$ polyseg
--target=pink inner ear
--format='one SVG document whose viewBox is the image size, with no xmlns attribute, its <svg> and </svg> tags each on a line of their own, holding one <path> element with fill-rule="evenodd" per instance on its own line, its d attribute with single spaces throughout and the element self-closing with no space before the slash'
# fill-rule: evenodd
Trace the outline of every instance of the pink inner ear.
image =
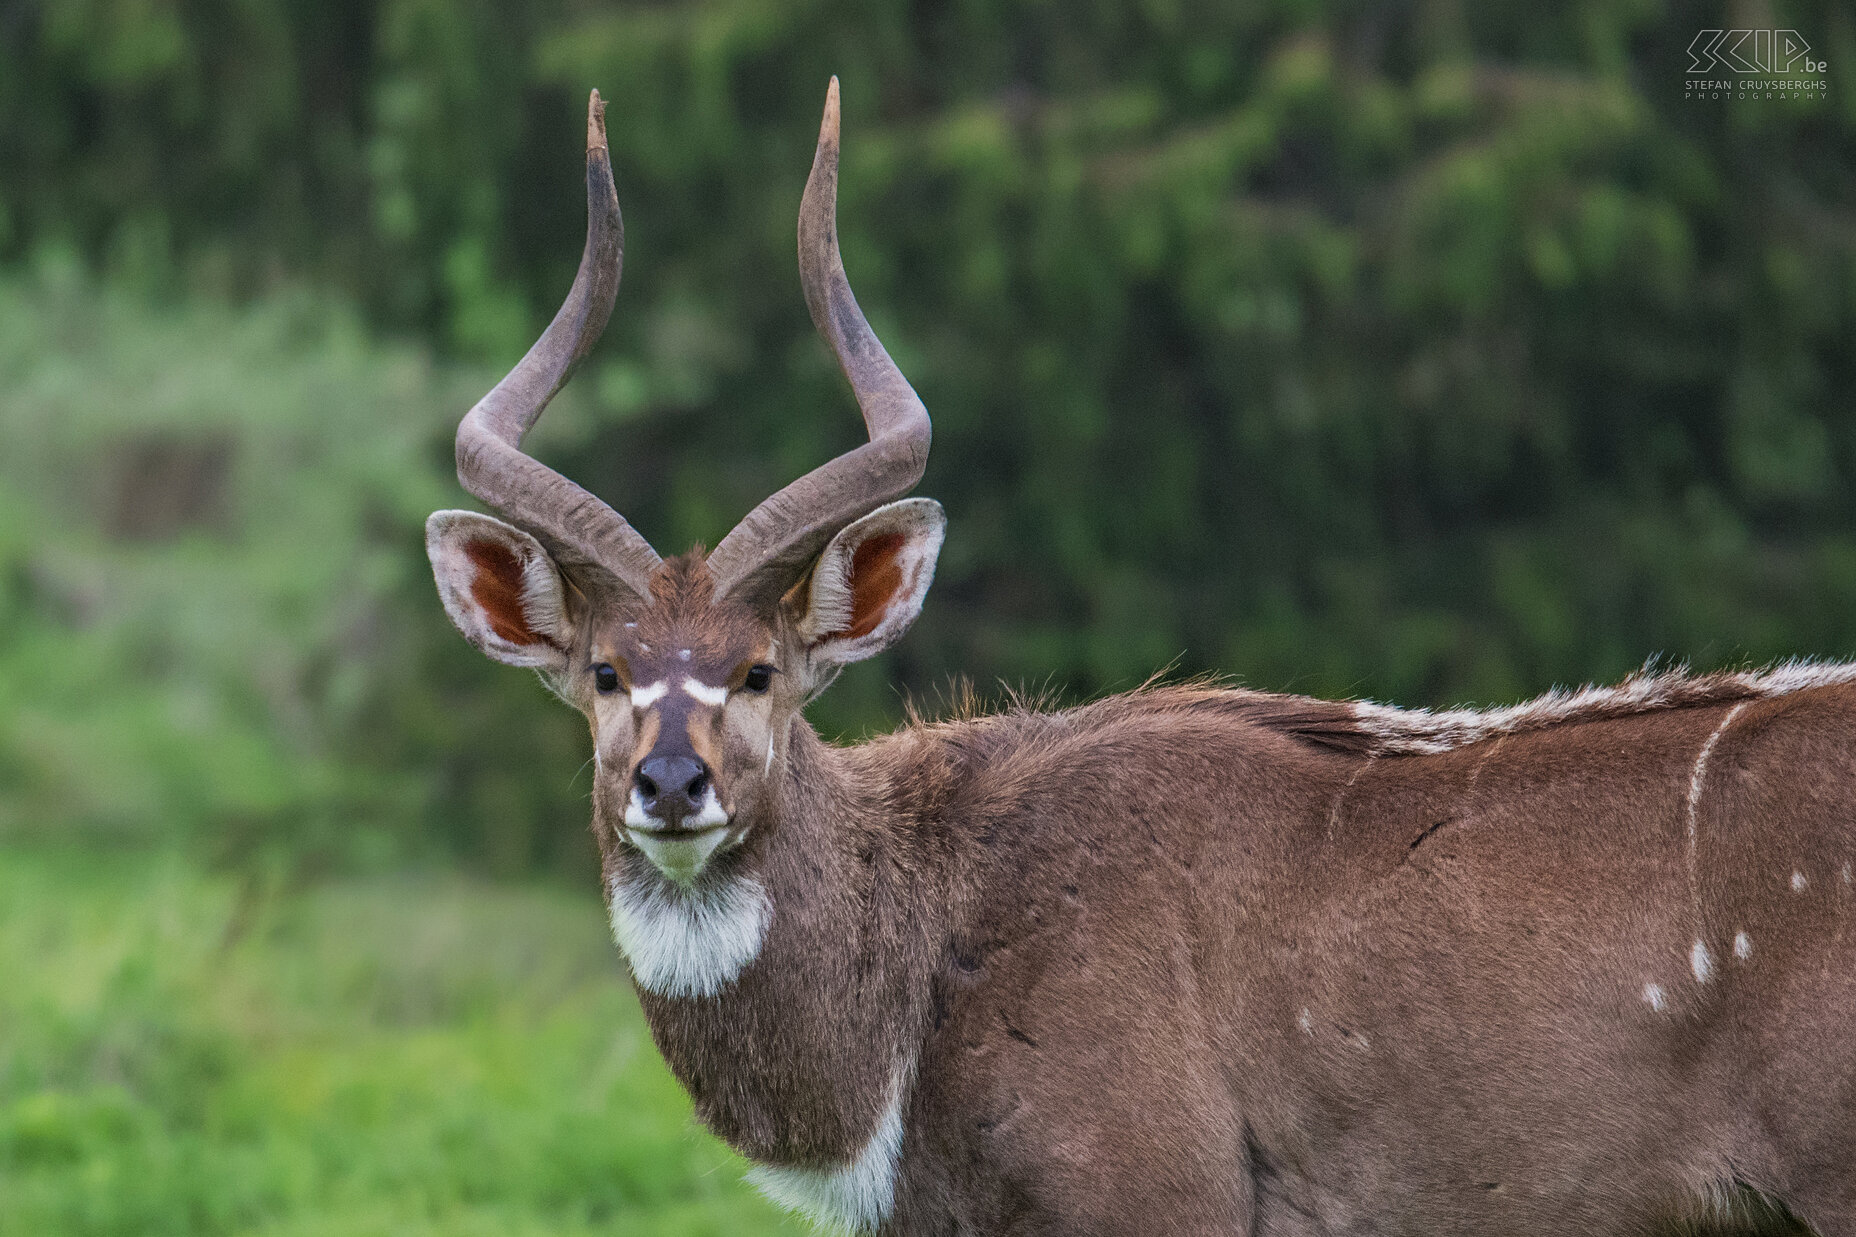
<svg viewBox="0 0 1856 1237">
<path fill-rule="evenodd" d="M 891 532 L 874 535 L 861 542 L 854 552 L 851 567 L 852 614 L 848 627 L 830 634 L 836 637 L 855 638 L 867 635 L 876 628 L 902 584 L 901 552 L 905 544 L 904 534 Z"/>
<path fill-rule="evenodd" d="M 515 645 L 531 645 L 544 642 L 542 637 L 529 626 L 522 602 L 523 568 L 518 556 L 506 546 L 492 541 L 476 540 L 465 543 L 464 550 L 476 568 L 471 587 L 472 596 L 487 618 L 494 635 Z"/>
</svg>

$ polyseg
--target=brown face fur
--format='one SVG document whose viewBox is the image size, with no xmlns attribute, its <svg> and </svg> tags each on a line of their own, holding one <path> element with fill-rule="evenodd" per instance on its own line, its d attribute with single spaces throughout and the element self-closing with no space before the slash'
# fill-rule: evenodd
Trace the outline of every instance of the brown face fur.
<svg viewBox="0 0 1856 1237">
<path fill-rule="evenodd" d="M 593 828 L 609 873 L 622 862 L 627 814 L 638 769 L 652 754 L 688 754 L 711 771 L 716 798 L 729 823 L 720 853 L 737 848 L 765 812 L 768 789 L 780 775 L 787 727 L 804 698 L 805 658 L 782 615 L 758 616 L 741 605 L 714 600 L 711 578 L 699 551 L 666 561 L 653 578 L 651 604 L 587 614 L 584 662 L 570 699 L 588 716 L 597 753 Z M 616 671 L 618 689 L 600 693 L 592 669 L 603 662 Z M 768 688 L 757 692 L 747 686 L 751 669 L 764 665 L 774 668 Z"/>
<path fill-rule="evenodd" d="M 656 870 L 679 885 L 692 886 L 714 861 L 738 850 L 765 820 L 787 767 L 790 730 L 800 710 L 847 663 L 875 655 L 901 635 L 913 619 L 932 578 L 945 517 L 931 500 L 911 499 L 884 506 L 841 530 L 785 594 L 722 595 L 700 549 L 658 565 L 641 594 L 606 588 L 562 568 L 530 533 L 473 512 L 434 515 L 428 542 L 442 598 L 461 631 L 493 658 L 538 669 L 557 694 L 588 717 L 595 745 L 594 828 L 608 877 Z"/>
</svg>

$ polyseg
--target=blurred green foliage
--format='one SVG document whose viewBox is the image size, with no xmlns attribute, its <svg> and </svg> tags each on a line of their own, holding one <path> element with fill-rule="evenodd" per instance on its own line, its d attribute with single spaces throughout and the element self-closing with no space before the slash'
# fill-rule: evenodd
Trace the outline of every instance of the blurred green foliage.
<svg viewBox="0 0 1856 1237">
<path fill-rule="evenodd" d="M 537 709 L 543 691 L 530 676 L 485 674 L 436 609 L 419 529 L 427 511 L 455 500 L 444 448 L 458 410 L 490 376 L 438 372 L 415 351 L 371 346 L 356 320 L 310 298 L 281 296 L 235 309 L 205 303 L 159 306 L 93 288 L 71 269 L 43 262 L 30 280 L 0 283 L 0 415 L 8 440 L 0 477 L 0 836 L 87 837 L 110 846 L 184 840 L 218 862 L 272 875 L 399 860 L 441 847 L 503 872 L 585 853 L 581 721 L 559 709 Z"/>
<path fill-rule="evenodd" d="M 419 518 L 462 497 L 447 477 L 447 426 L 540 329 L 568 283 L 581 244 L 580 115 L 589 85 L 604 92 L 629 239 L 626 281 L 607 341 L 537 436 L 538 453 L 611 498 L 665 551 L 716 539 L 762 496 L 858 438 L 859 419 L 804 314 L 792 258 L 794 214 L 829 73 L 845 83 L 844 254 L 861 300 L 936 417 L 936 450 L 923 486 L 952 516 L 937 588 L 917 629 L 891 658 L 846 677 L 814 715 L 831 734 L 881 727 L 955 674 L 1090 693 L 1133 684 L 1160 666 L 1228 671 L 1257 686 L 1430 704 L 1513 699 L 1556 683 L 1618 677 L 1653 652 L 1708 663 L 1856 652 L 1856 13 L 1832 2 L 1721 5 L 1594 0 L 1562 6 L 1316 3 L 627 3 L 396 0 L 14 0 L 0 5 L 0 287 L 0 607 L 0 820 L 9 829 L 185 830 L 217 853 L 364 860 L 438 844 L 502 871 L 583 855 L 579 726 L 520 675 L 480 665 L 442 623 L 419 557 Z M 1686 47 L 1704 26 L 1794 27 L 1830 65 L 1828 95 L 1803 99 L 1685 100 Z"/>
<path fill-rule="evenodd" d="M 535 888 L 495 888 L 458 879 L 326 882 L 302 897 L 251 905 L 232 880 L 202 877 L 190 864 L 12 845 L 0 869 L 0 1163 L 0 1232 L 38 1237 L 419 1237 L 591 1237 L 721 1237 L 795 1230 L 741 1182 L 742 1163 L 690 1123 L 688 1102 L 656 1053 L 592 898 Z"/>
</svg>

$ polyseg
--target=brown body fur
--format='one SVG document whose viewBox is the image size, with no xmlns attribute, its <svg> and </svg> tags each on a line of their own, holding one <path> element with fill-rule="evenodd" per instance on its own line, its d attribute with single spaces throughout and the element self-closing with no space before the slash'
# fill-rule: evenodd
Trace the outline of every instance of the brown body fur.
<svg viewBox="0 0 1856 1237">
<path fill-rule="evenodd" d="M 1856 856 L 1856 688 L 1832 687 L 1750 702 L 1717 743 L 1698 804 L 1698 889 L 1688 882 L 1687 799 L 1696 758 L 1730 706 L 1683 707 L 1509 734 L 1434 756 L 1348 753 L 1342 705 L 1192 688 L 1149 691 L 1051 715 L 1025 713 L 922 726 L 854 749 L 829 749 L 800 728 L 778 809 L 730 861 L 755 867 L 779 909 L 763 953 L 730 992 L 701 1001 L 643 997 L 656 1040 L 713 1130 L 759 1161 L 828 1165 L 851 1158 L 876 1124 L 897 1047 L 913 1059 L 893 1233 L 1633 1233 L 1696 1215 L 1717 1188 L 1740 1182 L 1785 1202 L 1827 1236 L 1854 1232 L 1856 900 L 1843 866 Z M 1690 971 L 1697 938 L 1715 959 L 1707 984 Z M 1732 956 L 1737 932 L 1754 943 L 1749 959 Z M 1647 983 L 1666 992 L 1663 1010 L 1643 999 Z"/>
</svg>

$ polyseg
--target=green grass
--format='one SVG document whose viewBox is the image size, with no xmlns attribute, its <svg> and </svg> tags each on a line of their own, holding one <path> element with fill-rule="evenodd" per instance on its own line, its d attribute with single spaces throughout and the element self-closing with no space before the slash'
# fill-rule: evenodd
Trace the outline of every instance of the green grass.
<svg viewBox="0 0 1856 1237">
<path fill-rule="evenodd" d="M 431 877 L 340 883 L 242 905 L 238 883 L 172 857 L 13 848 L 0 849 L 0 1234 L 260 1234 L 295 1237 L 440 1234 L 663 1235 L 802 1233 L 739 1182 L 743 1164 L 693 1123 L 687 1102 L 657 1055 L 605 930 L 596 894 Z"/>
</svg>

